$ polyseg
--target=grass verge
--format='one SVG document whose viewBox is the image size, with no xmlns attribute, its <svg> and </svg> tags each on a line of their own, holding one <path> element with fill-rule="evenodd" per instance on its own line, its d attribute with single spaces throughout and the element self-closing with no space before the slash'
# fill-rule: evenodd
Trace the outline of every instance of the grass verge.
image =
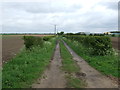
<svg viewBox="0 0 120 90">
<path fill-rule="evenodd" d="M 120 78 L 120 75 L 118 71 L 120 71 L 120 68 L 118 68 L 118 62 L 120 62 L 119 56 L 118 53 L 114 52 L 115 53 L 111 55 L 110 53 L 110 55 L 100 56 L 95 56 L 90 54 L 91 50 L 91 49 L 88 48 L 83 46 L 82 44 L 76 41 L 72 41 L 65 38 L 64 37 L 65 42 L 80 56 L 85 60 L 93 67 L 95 68 L 102 73 L 108 76 L 116 77 Z"/>
<path fill-rule="evenodd" d="M 80 69 L 77 65 L 75 61 L 74 61 L 72 56 L 62 42 L 60 42 L 60 48 L 62 60 L 62 70 L 66 72 L 67 74 L 66 73 L 67 84 L 67 88 L 82 88 L 86 85 L 85 84 L 81 78 L 80 80 L 80 78 L 75 76 L 75 74 L 79 72 L 80 70 Z"/>
<path fill-rule="evenodd" d="M 5 88 L 24 88 L 31 87 L 32 83 L 38 78 L 40 77 L 46 68 L 49 63 L 49 62 L 54 51 L 55 45 L 55 39 L 50 40 L 52 41 L 48 41 L 44 42 L 44 46 L 42 48 L 37 46 L 35 47 L 33 47 L 31 51 L 28 50 L 24 50 L 18 55 L 3 66 L 2 79 L 2 87 Z"/>
</svg>

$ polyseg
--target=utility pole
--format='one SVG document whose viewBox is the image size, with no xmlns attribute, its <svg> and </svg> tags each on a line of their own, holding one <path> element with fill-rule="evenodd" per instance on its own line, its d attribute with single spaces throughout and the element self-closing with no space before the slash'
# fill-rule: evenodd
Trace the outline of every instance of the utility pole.
<svg viewBox="0 0 120 90">
<path fill-rule="evenodd" d="M 55 26 L 55 32 L 54 32 L 56 36 L 57 25 L 53 25 Z"/>
</svg>

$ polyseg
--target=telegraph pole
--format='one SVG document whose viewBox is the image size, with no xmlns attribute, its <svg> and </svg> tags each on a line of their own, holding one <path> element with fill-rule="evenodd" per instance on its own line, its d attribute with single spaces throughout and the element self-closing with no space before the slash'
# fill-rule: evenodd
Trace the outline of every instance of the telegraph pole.
<svg viewBox="0 0 120 90">
<path fill-rule="evenodd" d="M 55 31 L 54 33 L 56 36 L 57 25 L 54 25 L 55 29 L 54 27 Z"/>
</svg>

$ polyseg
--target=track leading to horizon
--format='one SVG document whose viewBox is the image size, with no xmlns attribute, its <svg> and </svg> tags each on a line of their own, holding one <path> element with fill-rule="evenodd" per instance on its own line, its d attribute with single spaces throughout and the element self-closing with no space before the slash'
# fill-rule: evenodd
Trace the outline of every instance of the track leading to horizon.
<svg viewBox="0 0 120 90">
<path fill-rule="evenodd" d="M 66 86 L 66 81 L 64 77 L 64 73 L 62 72 L 60 68 L 62 64 L 61 61 L 62 60 L 60 54 L 60 49 L 59 42 L 57 42 L 56 48 L 54 54 L 53 59 L 50 64 L 46 71 L 44 73 L 41 79 L 37 79 L 39 80 L 34 84 L 33 83 L 32 88 L 65 88 Z"/>
<path fill-rule="evenodd" d="M 66 82 L 65 73 L 62 71 L 61 71 L 60 67 L 62 66 L 61 59 L 62 61 L 60 54 L 60 50 L 59 41 L 56 46 L 56 49 L 55 50 L 53 59 L 50 64 L 46 71 L 44 73 L 42 77 L 43 78 L 39 78 L 36 83 L 35 82 L 32 86 L 32 88 L 65 88 L 66 86 Z M 84 88 L 118 88 L 118 85 L 110 79 L 107 77 L 103 75 L 95 69 L 89 65 L 86 61 L 79 57 L 64 41 L 64 44 L 73 57 L 73 60 L 75 60 L 80 68 L 82 73 L 86 74 L 85 75 L 85 80 L 87 84 L 88 85 Z"/>
</svg>

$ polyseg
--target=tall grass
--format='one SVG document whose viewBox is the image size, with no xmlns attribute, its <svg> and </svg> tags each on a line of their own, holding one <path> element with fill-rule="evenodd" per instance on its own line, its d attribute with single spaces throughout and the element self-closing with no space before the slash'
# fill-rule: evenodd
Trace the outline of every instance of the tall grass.
<svg viewBox="0 0 120 90">
<path fill-rule="evenodd" d="M 24 49 L 19 55 L 18 55 L 3 66 L 3 74 L 2 72 L 3 77 L 2 84 L 3 88 L 24 88 L 31 87 L 32 83 L 39 77 L 40 77 L 46 68 L 49 63 L 50 60 L 54 51 L 55 43 L 55 39 L 51 39 L 50 41 L 44 42 L 44 43 L 43 47 L 37 46 L 35 46 L 31 48 L 31 51 L 29 50 Z"/>
<path fill-rule="evenodd" d="M 118 62 L 120 62 L 120 59 L 118 53 L 114 51 L 114 52 L 115 53 L 102 56 L 98 55 L 94 56 L 96 55 L 92 55 L 90 54 L 91 52 L 93 50 L 84 46 L 80 43 L 77 41 L 69 40 L 65 38 L 64 39 L 71 48 L 80 56 L 85 60 L 93 67 L 95 68 L 102 73 L 109 76 L 118 77 L 120 78 L 120 75 L 119 74 L 120 68 L 118 68 Z"/>
</svg>

